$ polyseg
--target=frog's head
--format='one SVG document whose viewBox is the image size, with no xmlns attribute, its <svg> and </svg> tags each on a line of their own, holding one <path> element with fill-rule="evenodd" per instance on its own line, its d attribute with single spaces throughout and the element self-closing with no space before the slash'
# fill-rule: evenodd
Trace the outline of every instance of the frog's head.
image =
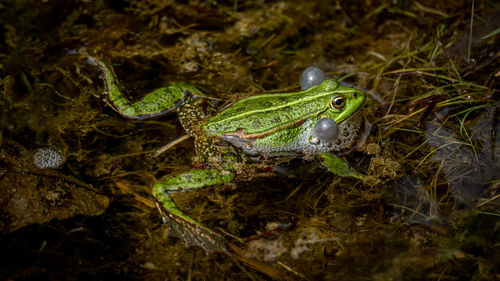
<svg viewBox="0 0 500 281">
<path fill-rule="evenodd" d="M 317 143 L 320 141 L 327 143 L 332 143 L 337 137 L 339 128 L 338 124 L 349 118 L 351 116 L 361 107 L 365 99 L 365 93 L 356 89 L 344 86 L 334 79 L 325 79 L 320 86 L 316 86 L 314 90 L 327 98 L 323 100 L 324 111 L 321 111 L 314 119 L 314 136 L 310 140 L 311 143 Z"/>
<path fill-rule="evenodd" d="M 338 80 L 330 78 L 323 81 L 321 85 L 317 86 L 321 92 L 329 92 L 329 98 L 328 103 L 326 106 L 326 110 L 318 117 L 323 118 L 329 118 L 338 123 L 340 123 L 348 118 L 358 111 L 365 100 L 365 92 L 353 88 L 344 86 L 339 83 Z"/>
</svg>

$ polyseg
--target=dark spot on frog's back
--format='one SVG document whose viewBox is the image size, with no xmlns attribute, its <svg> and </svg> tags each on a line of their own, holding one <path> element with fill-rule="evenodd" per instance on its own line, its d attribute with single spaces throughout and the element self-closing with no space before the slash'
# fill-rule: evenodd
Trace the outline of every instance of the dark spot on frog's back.
<svg viewBox="0 0 500 281">
<path fill-rule="evenodd" d="M 222 131 L 227 130 L 227 126 L 229 125 L 220 124 L 214 123 L 216 124 L 210 124 L 208 127 L 209 131 L 214 132 L 218 132 Z"/>
<path fill-rule="evenodd" d="M 233 127 L 231 123 L 225 123 L 225 124 L 221 126 L 221 130 L 223 131 L 227 131 L 232 129 Z"/>
<path fill-rule="evenodd" d="M 251 122 L 251 123 L 253 126 L 258 128 L 262 126 L 262 124 L 260 120 L 260 119 L 249 118 L 249 120 L 247 121 Z"/>
<path fill-rule="evenodd" d="M 279 104 L 285 104 L 291 101 L 289 99 L 288 97 L 279 97 L 278 100 Z"/>
<path fill-rule="evenodd" d="M 266 101 L 262 103 L 263 107 L 266 108 L 273 106 L 273 103 L 269 101 Z"/>
</svg>

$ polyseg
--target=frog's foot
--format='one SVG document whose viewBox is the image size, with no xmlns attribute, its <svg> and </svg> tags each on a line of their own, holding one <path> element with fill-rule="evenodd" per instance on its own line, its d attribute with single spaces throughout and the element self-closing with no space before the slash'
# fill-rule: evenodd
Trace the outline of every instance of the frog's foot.
<svg viewBox="0 0 500 281">
<path fill-rule="evenodd" d="M 186 247 L 195 246 L 200 246 L 205 250 L 207 254 L 213 251 L 222 251 L 227 252 L 225 244 L 224 238 L 218 234 L 192 220 L 184 214 L 180 215 L 168 210 L 164 207 L 163 203 L 157 200 L 156 204 L 165 224 L 167 224 L 169 231 L 169 235 L 178 237 L 185 241 Z"/>
<path fill-rule="evenodd" d="M 177 206 L 170 195 L 170 194 L 182 191 L 187 191 L 207 186 L 226 183 L 231 181 L 234 177 L 234 173 L 230 172 L 223 172 L 213 169 L 200 169 L 198 170 L 192 170 L 181 174 L 170 176 L 158 183 L 153 188 L 153 194 L 156 199 L 158 208 L 164 221 L 169 226 L 169 234 L 182 238 L 185 242 L 187 247 L 195 245 L 203 248 L 208 253 L 217 250 L 227 252 L 223 237 L 198 223 L 198 222 L 182 212 Z"/>
<path fill-rule="evenodd" d="M 99 59 L 90 56 L 87 61 L 98 68 L 102 76 L 104 84 L 104 94 L 106 102 L 109 105 L 117 112 L 126 118 L 135 119 L 146 119 L 165 114 L 177 108 L 184 103 L 189 95 L 202 95 L 201 92 L 192 85 L 188 83 L 173 83 L 166 87 L 159 88 L 147 94 L 140 100 L 132 104 L 121 92 L 112 69 Z"/>
<path fill-rule="evenodd" d="M 350 177 L 358 179 L 362 179 L 366 176 L 354 170 L 343 160 L 339 157 L 331 153 L 321 153 L 319 156 L 321 160 L 323 165 L 330 171 L 335 174 L 339 176 L 346 177 Z"/>
</svg>

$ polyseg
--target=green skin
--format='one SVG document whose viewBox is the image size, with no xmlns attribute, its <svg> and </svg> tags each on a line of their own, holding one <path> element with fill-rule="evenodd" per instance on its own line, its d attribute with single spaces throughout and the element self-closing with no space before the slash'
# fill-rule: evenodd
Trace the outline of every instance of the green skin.
<svg viewBox="0 0 500 281">
<path fill-rule="evenodd" d="M 226 251 L 223 238 L 182 212 L 171 198 L 172 193 L 227 183 L 233 180 L 236 174 L 233 164 L 238 161 L 241 151 L 250 155 L 262 155 L 269 157 L 298 154 L 316 154 L 327 169 L 340 176 L 362 179 L 363 175 L 353 170 L 342 159 L 328 151 L 333 148 L 327 144 L 318 145 L 314 135 L 314 125 L 320 118 L 329 118 L 340 124 L 358 111 L 365 99 L 365 92 L 343 86 L 333 79 L 327 79 L 321 84 L 300 92 L 263 94 L 239 101 L 212 117 L 204 116 L 200 108 L 203 94 L 189 83 L 177 83 L 155 90 L 136 103 L 130 103 L 120 91 L 112 71 L 106 64 L 96 58 L 89 58 L 89 63 L 98 67 L 104 77 L 105 94 L 107 103 L 115 110 L 126 118 L 143 119 L 157 116 L 176 109 L 181 123 L 189 135 L 194 138 L 197 155 L 201 156 L 206 164 L 206 168 L 189 170 L 183 173 L 171 175 L 154 185 L 153 194 L 165 223 L 169 224 L 171 233 L 184 239 L 187 245 L 197 245 L 202 247 L 208 252 L 215 250 Z M 332 105 L 332 101 L 341 97 L 345 104 L 337 109 Z"/>
</svg>

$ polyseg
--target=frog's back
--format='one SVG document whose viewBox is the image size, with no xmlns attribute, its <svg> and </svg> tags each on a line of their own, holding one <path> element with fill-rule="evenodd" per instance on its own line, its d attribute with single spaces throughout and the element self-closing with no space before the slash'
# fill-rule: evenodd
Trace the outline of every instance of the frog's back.
<svg viewBox="0 0 500 281">
<path fill-rule="evenodd" d="M 252 97 L 240 101 L 208 120 L 203 127 L 205 131 L 210 135 L 219 136 L 232 135 L 242 138 L 258 138 L 262 135 L 271 133 L 282 128 L 297 126 L 301 124 L 310 118 L 326 110 L 334 91 L 339 85 L 336 80 L 329 80 L 321 85 L 302 92 L 273 94 L 265 94 Z"/>
</svg>

